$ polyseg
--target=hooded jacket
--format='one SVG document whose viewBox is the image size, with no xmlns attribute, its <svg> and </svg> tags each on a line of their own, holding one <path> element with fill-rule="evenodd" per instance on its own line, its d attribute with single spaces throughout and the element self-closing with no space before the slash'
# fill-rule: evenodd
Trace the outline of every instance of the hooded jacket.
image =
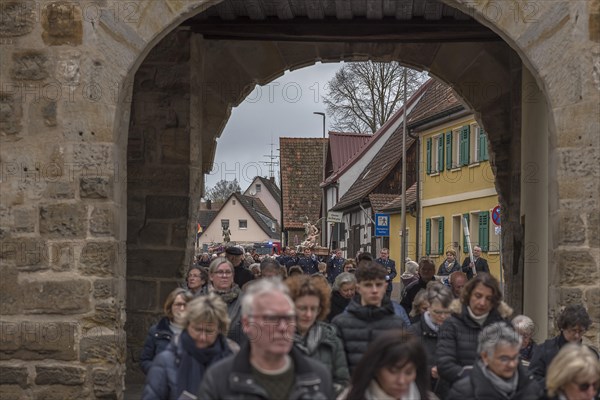
<svg viewBox="0 0 600 400">
<path fill-rule="evenodd" d="M 386 331 L 392 329 L 402 329 L 406 328 L 405 324 L 400 316 L 396 315 L 392 304 L 389 299 L 384 299 L 381 307 L 367 306 L 362 306 L 360 302 L 360 296 L 356 295 L 350 302 L 345 312 L 339 315 L 333 319 L 332 323 L 337 329 L 338 335 L 343 343 L 347 358 L 350 374 L 354 370 L 368 346 L 377 336 Z"/>
<path fill-rule="evenodd" d="M 436 350 L 438 370 L 440 377 L 451 385 L 462 377 L 465 369 L 470 369 L 475 363 L 478 356 L 477 351 L 479 334 L 483 328 L 493 323 L 500 322 L 504 322 L 508 324 L 507 320 L 512 313 L 512 309 L 505 303 L 501 302 L 497 307 L 492 309 L 483 324 L 484 325 L 480 325 L 475 321 L 470 316 L 466 305 L 462 304 L 459 299 L 455 299 L 450 305 L 450 309 L 453 313 L 444 323 L 441 327 L 438 336 L 438 342 Z"/>
<path fill-rule="evenodd" d="M 147 374 L 152 364 L 153 359 L 160 353 L 166 349 L 172 338 L 175 334 L 170 327 L 170 322 L 167 317 L 163 317 L 157 324 L 150 327 L 140 358 L 140 365 L 143 372 Z"/>
</svg>

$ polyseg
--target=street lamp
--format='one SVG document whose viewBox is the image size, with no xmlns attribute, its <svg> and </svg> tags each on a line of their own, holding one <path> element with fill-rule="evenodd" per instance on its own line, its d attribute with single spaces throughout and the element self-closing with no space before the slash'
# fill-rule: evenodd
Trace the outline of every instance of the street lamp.
<svg viewBox="0 0 600 400">
<path fill-rule="evenodd" d="M 325 113 L 321 112 L 313 112 L 313 114 L 320 115 L 322 116 L 323 122 L 323 129 L 322 127 L 323 138 L 327 137 L 326 136 L 325 123 L 325 117 L 326 119 Z"/>
<path fill-rule="evenodd" d="M 326 189 L 324 186 L 323 190 L 321 211 L 322 215 L 321 230 L 321 246 L 327 246 L 327 229 L 326 216 L 327 212 L 326 195 Z M 326 138 L 325 121 L 325 112 L 313 112 L 313 114 L 322 116 L 323 126 L 322 131 L 324 140 Z M 325 180 L 326 156 L 326 151 L 327 147 L 325 144 L 323 147 L 323 181 Z"/>
</svg>

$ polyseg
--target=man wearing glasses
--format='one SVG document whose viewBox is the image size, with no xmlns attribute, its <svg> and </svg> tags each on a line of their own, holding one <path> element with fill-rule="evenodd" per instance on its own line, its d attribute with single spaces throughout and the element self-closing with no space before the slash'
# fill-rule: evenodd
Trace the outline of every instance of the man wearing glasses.
<svg viewBox="0 0 600 400">
<path fill-rule="evenodd" d="M 296 319 L 294 304 L 289 296 L 287 287 L 278 279 L 262 279 L 249 283 L 242 299 L 242 328 L 249 340 L 241 348 L 239 353 L 216 364 L 208 370 L 201 385 L 198 398 L 205 399 L 248 398 L 258 397 L 272 400 L 297 398 L 326 399 L 333 398 L 331 374 L 322 364 L 305 356 L 293 347 Z"/>
</svg>

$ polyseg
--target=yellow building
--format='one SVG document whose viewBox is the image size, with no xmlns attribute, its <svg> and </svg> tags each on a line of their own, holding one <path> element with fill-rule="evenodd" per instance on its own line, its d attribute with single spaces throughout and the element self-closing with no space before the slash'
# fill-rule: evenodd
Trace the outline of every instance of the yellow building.
<svg viewBox="0 0 600 400">
<path fill-rule="evenodd" d="M 484 131 L 476 122 L 473 114 L 458 102 L 450 88 L 436 81 L 424 94 L 407 118 L 407 125 L 412 136 L 419 138 L 419 154 L 416 208 L 411 214 L 407 213 L 408 253 L 411 260 L 426 255 L 432 258 L 438 267 L 444 262 L 446 250 L 455 249 L 460 263 L 468 256 L 468 247 L 463 230 L 465 220 L 469 227 L 471 244 L 482 247 L 482 257 L 487 260 L 492 274 L 500 280 L 500 233 L 491 220 L 492 210 L 499 204 L 494 183 L 495 178 L 488 159 L 487 137 Z M 391 215 L 391 231 L 396 233 L 390 240 L 391 255 L 400 258 L 400 212 Z"/>
</svg>

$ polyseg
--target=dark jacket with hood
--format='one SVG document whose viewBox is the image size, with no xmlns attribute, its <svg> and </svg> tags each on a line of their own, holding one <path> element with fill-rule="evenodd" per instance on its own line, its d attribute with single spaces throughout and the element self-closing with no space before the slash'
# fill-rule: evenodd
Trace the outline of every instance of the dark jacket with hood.
<svg viewBox="0 0 600 400">
<path fill-rule="evenodd" d="M 268 400 L 268 395 L 264 388 L 256 383 L 251 371 L 250 358 L 250 344 L 244 344 L 238 354 L 221 361 L 210 368 L 206 373 L 199 392 L 198 399 L 207 400 Z M 295 380 L 288 400 L 329 400 L 334 398 L 330 373 L 321 363 L 303 355 L 298 349 L 292 347 L 290 354 L 294 367 Z"/>
<path fill-rule="evenodd" d="M 380 307 L 370 306 L 362 306 L 360 302 L 360 295 L 352 299 L 345 312 L 339 315 L 333 319 L 332 324 L 336 327 L 345 349 L 350 373 L 354 370 L 368 346 L 377 336 L 386 331 L 392 329 L 402 329 L 406 328 L 404 323 L 401 317 L 395 314 L 394 307 L 389 299 L 384 298 L 382 305 Z"/>
<path fill-rule="evenodd" d="M 438 342 L 436 351 L 439 376 L 451 385 L 462 377 L 466 366 L 468 369 L 472 367 L 478 357 L 477 351 L 479 334 L 484 327 L 497 322 L 506 322 L 508 325 L 507 319 L 512 314 L 512 310 L 506 303 L 502 302 L 495 308 L 490 311 L 482 326 L 470 317 L 467 306 L 462 304 L 457 298 L 451 303 L 450 308 L 453 313 L 444 323 L 441 327 L 438 336 Z"/>
<path fill-rule="evenodd" d="M 167 317 L 163 317 L 157 324 L 150 327 L 140 358 L 140 366 L 145 375 L 147 374 L 152 364 L 154 358 L 160 353 L 165 350 L 173 337 L 174 333 L 170 328 L 170 322 Z"/>
<path fill-rule="evenodd" d="M 470 375 L 463 378 L 456 382 L 445 399 L 451 400 L 537 400 L 543 394 L 539 385 L 528 378 L 527 370 L 523 366 L 519 365 L 517 370 L 518 376 L 518 381 L 515 393 L 509 397 L 498 390 L 484 374 L 479 363 L 475 363 Z"/>
<path fill-rule="evenodd" d="M 328 316 L 327 315 L 327 320 L 331 322 L 335 317 L 343 312 L 349 304 L 351 300 L 344 297 L 342 295 L 339 291 L 333 290 L 331 293 L 331 303 L 330 312 Z"/>
</svg>

